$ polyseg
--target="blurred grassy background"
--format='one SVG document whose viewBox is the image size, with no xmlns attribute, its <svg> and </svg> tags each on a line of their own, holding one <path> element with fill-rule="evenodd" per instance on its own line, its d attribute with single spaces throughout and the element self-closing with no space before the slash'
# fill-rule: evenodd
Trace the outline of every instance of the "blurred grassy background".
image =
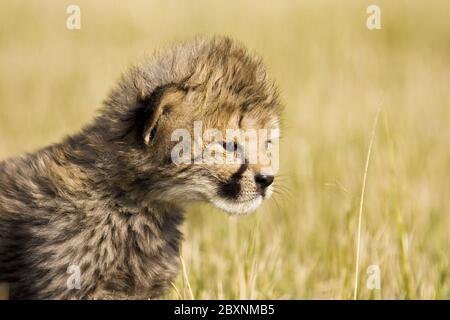
<svg viewBox="0 0 450 320">
<path fill-rule="evenodd" d="M 450 25 L 448 1 L 376 1 L 382 12 L 382 30 L 371 31 L 366 28 L 366 8 L 372 1 L 181 1 L 0 1 L 0 157 L 5 158 L 41 147 L 79 129 L 91 119 L 122 71 L 137 59 L 159 47 L 200 34 L 225 34 L 237 38 L 262 55 L 272 75 L 278 82 L 286 108 L 283 124 L 281 191 L 256 214 L 235 219 L 207 205 L 191 207 L 187 219 L 183 255 L 186 273 L 181 273 L 168 297 L 203 298 L 352 298 L 353 288 L 359 199 L 366 154 L 375 113 L 381 108 L 367 184 L 362 230 L 359 298 L 450 298 L 449 254 L 450 250 L 450 147 Z M 74 2 L 81 7 L 81 30 L 66 30 L 66 7 Z M 381 291 L 366 288 L 367 266 L 377 264 L 381 271 Z"/>
</svg>

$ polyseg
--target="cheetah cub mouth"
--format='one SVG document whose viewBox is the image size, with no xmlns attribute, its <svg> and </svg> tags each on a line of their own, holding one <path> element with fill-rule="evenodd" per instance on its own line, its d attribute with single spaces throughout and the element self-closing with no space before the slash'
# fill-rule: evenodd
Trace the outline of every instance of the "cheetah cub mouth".
<svg viewBox="0 0 450 320">
<path fill-rule="evenodd" d="M 261 195 L 257 195 L 247 200 L 236 200 L 236 201 L 225 199 L 227 198 L 216 197 L 210 200 L 211 203 L 217 207 L 231 214 L 236 215 L 241 215 L 252 212 L 258 208 L 262 203 L 264 198 Z M 266 199 L 269 197 L 271 196 L 267 196 Z"/>
</svg>

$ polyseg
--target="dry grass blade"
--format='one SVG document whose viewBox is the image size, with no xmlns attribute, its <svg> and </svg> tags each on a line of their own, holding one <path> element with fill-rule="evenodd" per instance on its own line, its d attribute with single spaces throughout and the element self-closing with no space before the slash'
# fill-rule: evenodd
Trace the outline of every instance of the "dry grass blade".
<svg viewBox="0 0 450 320">
<path fill-rule="evenodd" d="M 362 216 L 364 203 L 364 199 L 367 179 L 368 170 L 370 162 L 371 155 L 373 144 L 375 137 L 376 129 L 380 112 L 380 108 L 377 112 L 373 125 L 371 137 L 367 154 L 365 166 L 361 191 L 359 211 L 358 222 L 357 242 L 356 255 L 355 275 L 354 294 L 354 300 L 358 299 L 357 298 L 358 290 L 359 271 L 360 251 L 361 236 L 362 222 Z"/>
<path fill-rule="evenodd" d="M 183 258 L 180 255 L 180 259 L 182 267 L 183 277 L 184 281 L 187 286 L 189 294 L 191 300 L 193 300 L 195 299 L 194 296 L 190 283 L 187 272 L 185 263 Z"/>
</svg>

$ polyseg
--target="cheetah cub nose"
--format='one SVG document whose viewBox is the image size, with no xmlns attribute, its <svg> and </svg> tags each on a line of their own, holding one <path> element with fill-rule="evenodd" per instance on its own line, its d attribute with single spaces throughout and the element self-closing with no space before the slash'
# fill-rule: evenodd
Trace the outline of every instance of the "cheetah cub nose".
<svg viewBox="0 0 450 320">
<path fill-rule="evenodd" d="M 273 183 L 274 179 L 274 176 L 272 175 L 265 175 L 259 174 L 255 176 L 255 181 L 258 186 L 263 189 L 267 188 L 269 186 Z"/>
</svg>

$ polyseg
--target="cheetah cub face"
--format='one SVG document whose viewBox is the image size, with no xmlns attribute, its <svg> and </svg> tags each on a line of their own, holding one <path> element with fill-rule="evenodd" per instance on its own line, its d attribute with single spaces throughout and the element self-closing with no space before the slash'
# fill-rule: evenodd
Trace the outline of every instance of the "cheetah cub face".
<svg viewBox="0 0 450 320">
<path fill-rule="evenodd" d="M 196 90 L 184 92 L 172 89 L 161 99 L 168 110 L 161 112 L 164 114 L 158 122 L 158 127 L 147 140 L 160 157 L 161 163 L 165 163 L 165 173 L 167 181 L 173 181 L 172 187 L 168 191 L 172 199 L 201 200 L 209 202 L 221 209 L 233 214 L 243 214 L 255 210 L 263 201 L 271 196 L 278 163 L 278 116 L 265 107 L 260 102 L 251 107 L 240 101 L 210 101 L 204 109 L 198 106 L 197 94 Z M 228 92 L 227 96 L 233 96 Z"/>
<path fill-rule="evenodd" d="M 263 201 L 271 196 L 278 167 L 278 155 L 279 119 L 281 108 L 275 86 L 268 78 L 264 67 L 260 59 L 248 53 L 244 47 L 227 39 L 217 39 L 211 42 L 198 44 L 187 56 L 185 47 L 180 49 L 181 56 L 174 50 L 170 66 L 186 73 L 180 79 L 156 88 L 140 100 L 138 108 L 138 138 L 143 140 L 144 147 L 135 149 L 138 154 L 133 154 L 133 164 L 140 181 L 149 181 L 148 197 L 181 205 L 193 201 L 206 201 L 232 214 L 244 214 L 255 210 Z"/>
</svg>

